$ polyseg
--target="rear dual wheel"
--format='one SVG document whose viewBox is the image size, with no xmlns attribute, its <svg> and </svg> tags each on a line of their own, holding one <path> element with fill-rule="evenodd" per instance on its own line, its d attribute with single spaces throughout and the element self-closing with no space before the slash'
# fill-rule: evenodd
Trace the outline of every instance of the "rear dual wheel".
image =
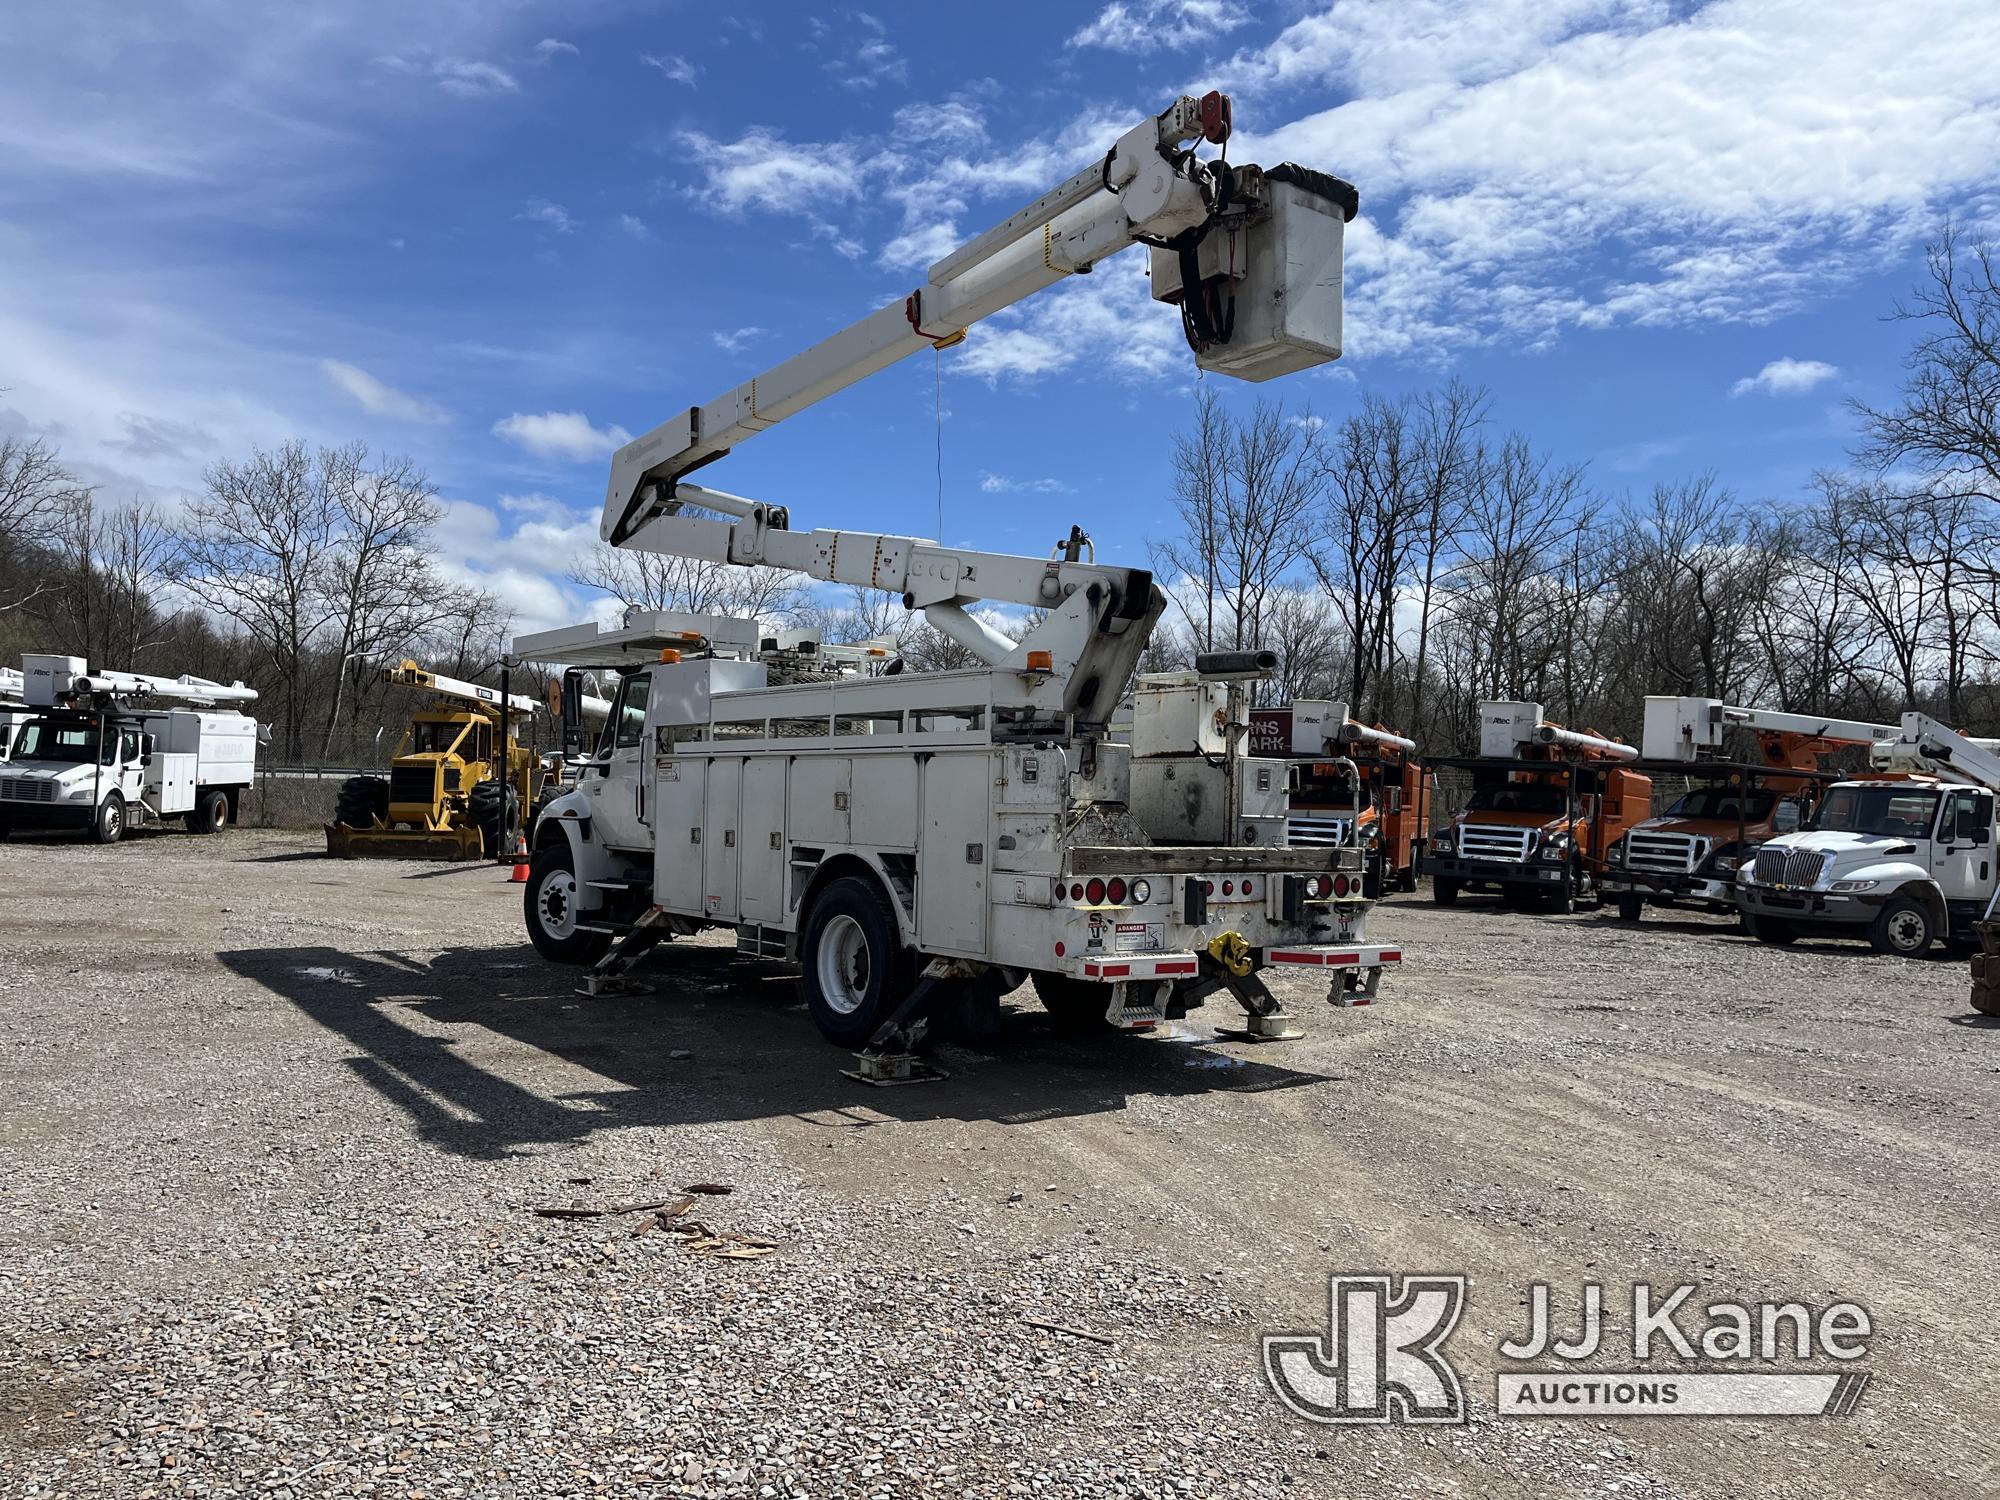
<svg viewBox="0 0 2000 1500">
<path fill-rule="evenodd" d="M 220 830 L 227 822 L 229 809 L 227 795 L 220 791 L 211 790 L 200 795 L 194 808 L 185 815 L 186 826 L 191 833 L 202 835 L 210 835 Z"/>
</svg>

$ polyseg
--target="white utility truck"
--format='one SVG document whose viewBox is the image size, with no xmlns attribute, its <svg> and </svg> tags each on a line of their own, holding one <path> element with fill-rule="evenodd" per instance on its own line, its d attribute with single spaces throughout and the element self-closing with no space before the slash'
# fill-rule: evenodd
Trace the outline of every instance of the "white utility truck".
<svg viewBox="0 0 2000 1500">
<path fill-rule="evenodd" d="M 29 654 L 23 658 L 25 721 L 15 730 L 10 759 L 0 770 L 0 836 L 15 829 L 75 829 L 104 844 L 118 841 L 129 828 L 159 825 L 178 816 L 190 831 L 207 835 L 236 820 L 240 794 L 253 783 L 259 725 L 234 706 L 255 701 L 257 693 L 239 682 L 229 686 L 186 675 L 176 679 L 114 671 L 89 672 L 84 658 Z"/>
<path fill-rule="evenodd" d="M 532 941 L 549 957 L 598 964 L 592 983 L 609 983 L 654 941 L 711 925 L 734 929 L 742 951 L 798 963 L 811 1016 L 831 1041 L 868 1046 L 863 1068 L 918 1030 L 926 991 L 952 984 L 996 997 L 1029 978 L 1050 1010 L 1085 1021 L 1144 1028 L 1226 988 L 1250 1015 L 1246 1035 L 1296 1036 L 1258 972 L 1267 965 L 1305 966 L 1330 979 L 1330 1000 L 1366 1001 L 1401 951 L 1366 940 L 1360 846 L 1289 848 L 1282 842 L 1285 764 L 1251 759 L 1240 684 L 1270 669 L 1267 653 L 1221 653 L 1173 683 L 1142 683 L 1130 746 L 1107 731 L 1166 600 L 1147 571 L 1099 563 L 1077 527 L 1046 556 L 1015 556 L 866 531 L 793 531 L 787 509 L 690 484 L 685 476 L 745 439 L 914 351 L 956 343 L 971 324 L 1134 243 L 1152 245 L 1154 296 L 1179 305 L 1189 343 L 1202 367 L 1255 380 L 1323 363 L 1339 354 L 1341 248 L 1354 190 L 1318 173 L 1199 160 L 1187 142 L 1228 138 L 1229 102 L 1181 98 L 1070 180 L 934 265 L 923 288 L 703 407 L 691 408 L 615 453 L 601 531 L 609 543 L 723 565 L 766 566 L 896 594 L 978 661 L 971 669 L 929 672 L 837 661 L 804 636 L 780 640 L 751 620 L 700 619 L 677 645 L 659 646 L 661 619 L 517 639 L 521 659 L 623 670 L 608 726 L 580 789 L 550 805 L 539 822 L 524 910 Z M 1039 612 L 1016 637 L 970 611 L 983 603 Z"/>
<path fill-rule="evenodd" d="M 2000 788 L 2000 755 L 1993 742 L 1972 739 L 1919 712 L 1903 713 L 1894 738 L 1874 742 L 1869 759 L 1878 776 L 1841 780 L 1830 786 L 1803 829 L 1764 841 L 1735 874 L 1736 905 L 1754 934 L 1768 943 L 1786 943 L 1811 930 L 1863 934 L 1880 953 L 1920 956 L 1939 940 L 1962 946 L 1974 940 L 1972 924 L 1987 911 L 1996 891 L 1995 791 Z"/>
</svg>

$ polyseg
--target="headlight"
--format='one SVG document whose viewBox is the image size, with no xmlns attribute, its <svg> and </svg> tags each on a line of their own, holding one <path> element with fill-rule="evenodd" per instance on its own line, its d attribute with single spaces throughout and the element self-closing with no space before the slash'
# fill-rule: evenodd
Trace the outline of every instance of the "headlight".
<svg viewBox="0 0 2000 1500">
<path fill-rule="evenodd" d="M 1563 833 L 1544 840 L 1539 851 L 1540 857 L 1547 860 L 1554 860 L 1566 858 L 1572 842 L 1570 835 Z"/>
<path fill-rule="evenodd" d="M 1364 840 L 1370 848 L 1378 846 L 1381 841 L 1381 833 L 1379 825 L 1369 825 L 1364 831 Z"/>
<path fill-rule="evenodd" d="M 1449 855 L 1455 851 L 1455 841 L 1453 836 L 1449 833 L 1434 835 L 1431 841 L 1431 849 L 1434 854 Z"/>
<path fill-rule="evenodd" d="M 1628 845 L 1626 837 L 1622 836 L 1612 843 L 1607 853 L 1607 860 L 1610 864 L 1622 866 L 1627 862 Z"/>
<path fill-rule="evenodd" d="M 87 785 L 80 785 L 66 790 L 64 794 L 66 800 L 78 800 L 87 799 L 91 794 L 91 788 Z"/>
<path fill-rule="evenodd" d="M 1872 890 L 1879 885 L 1880 881 L 1872 879 L 1859 879 L 1855 880 L 1841 880 L 1833 882 L 1829 887 L 1829 891 L 1851 893 Z"/>
</svg>

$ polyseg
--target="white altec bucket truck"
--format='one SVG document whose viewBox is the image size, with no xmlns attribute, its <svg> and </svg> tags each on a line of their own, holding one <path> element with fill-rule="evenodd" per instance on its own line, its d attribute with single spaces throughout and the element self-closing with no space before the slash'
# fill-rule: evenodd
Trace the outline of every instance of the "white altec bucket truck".
<svg viewBox="0 0 2000 1500">
<path fill-rule="evenodd" d="M 259 725 L 234 707 L 257 700 L 255 689 L 188 676 L 175 679 L 116 671 L 89 671 L 83 658 L 29 654 L 23 658 L 24 696 L 30 715 L 15 734 L 11 758 L 0 772 L 0 834 L 17 829 L 76 829 L 100 843 L 117 842 L 129 828 L 157 825 L 178 816 L 192 832 L 209 834 L 236 819 L 241 792 L 253 783 Z"/>
<path fill-rule="evenodd" d="M 1200 366 L 1254 380 L 1324 363 L 1339 354 L 1342 237 L 1354 189 L 1318 173 L 1198 160 L 1186 143 L 1227 139 L 1229 102 L 1185 97 L 1123 136 L 1101 160 L 933 266 L 920 289 L 703 407 L 690 408 L 615 453 L 601 530 L 609 543 L 714 563 L 772 567 L 896 594 L 982 663 L 970 670 L 834 675 L 782 682 L 754 621 L 705 623 L 672 659 L 628 664 L 591 775 L 540 819 L 524 910 L 532 940 L 549 957 L 598 963 L 591 984 L 606 985 L 658 938 L 710 926 L 734 928 L 743 951 L 796 961 L 812 1018 L 832 1042 L 866 1048 L 863 1073 L 904 1066 L 927 998 L 941 982 L 996 997 L 1029 978 L 1050 1010 L 1082 1020 L 1145 1028 L 1226 988 L 1249 1013 L 1248 1035 L 1297 1035 L 1258 974 L 1267 965 L 1308 967 L 1330 979 L 1330 1000 L 1367 1000 L 1400 950 L 1367 941 L 1359 847 L 1292 849 L 1281 843 L 1284 765 L 1241 757 L 1247 726 L 1216 722 L 1229 683 L 1265 671 L 1258 652 L 1204 657 L 1187 683 L 1142 695 L 1131 746 L 1113 742 L 1107 727 L 1166 602 L 1147 571 L 1102 564 L 1079 528 L 1043 558 L 992 553 L 869 531 L 793 531 L 786 508 L 690 484 L 686 476 L 756 433 L 911 353 L 958 342 L 970 325 L 1135 243 L 1152 245 L 1154 297 L 1178 304 Z M 521 658 L 604 666 L 616 640 L 517 640 Z M 1016 640 L 970 612 L 981 602 L 1042 612 Z M 1175 827 L 1151 828 L 1133 804 L 1142 785 Z"/>
<path fill-rule="evenodd" d="M 1881 776 L 1843 780 L 1830 786 L 1805 829 L 1770 839 L 1736 872 L 1735 899 L 1747 925 L 1765 942 L 1786 943 L 1813 929 L 1865 935 L 1877 952 L 1918 957 L 1939 940 L 1962 946 L 1974 941 L 1973 923 L 1986 914 L 1996 891 L 1995 789 L 2000 789 L 2000 751 L 1993 742 L 1968 738 L 1925 714 L 1903 713 L 1893 737 L 1874 741 L 1869 760 Z"/>
</svg>

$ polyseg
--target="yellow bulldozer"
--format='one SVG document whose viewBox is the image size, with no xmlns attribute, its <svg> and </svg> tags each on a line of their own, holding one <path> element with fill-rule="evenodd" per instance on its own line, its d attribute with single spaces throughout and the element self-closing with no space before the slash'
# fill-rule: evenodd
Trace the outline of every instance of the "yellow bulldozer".
<svg viewBox="0 0 2000 1500">
<path fill-rule="evenodd" d="M 521 829 L 522 809 L 534 807 L 542 768 L 535 750 L 521 738 L 537 709 L 536 699 L 433 673 L 408 660 L 382 670 L 383 681 L 430 692 L 431 702 L 414 713 L 386 778 L 368 774 L 347 779 L 339 791 L 334 820 L 326 825 L 327 853 L 336 857 L 397 857 L 437 860 L 496 858 L 511 850 Z"/>
</svg>

